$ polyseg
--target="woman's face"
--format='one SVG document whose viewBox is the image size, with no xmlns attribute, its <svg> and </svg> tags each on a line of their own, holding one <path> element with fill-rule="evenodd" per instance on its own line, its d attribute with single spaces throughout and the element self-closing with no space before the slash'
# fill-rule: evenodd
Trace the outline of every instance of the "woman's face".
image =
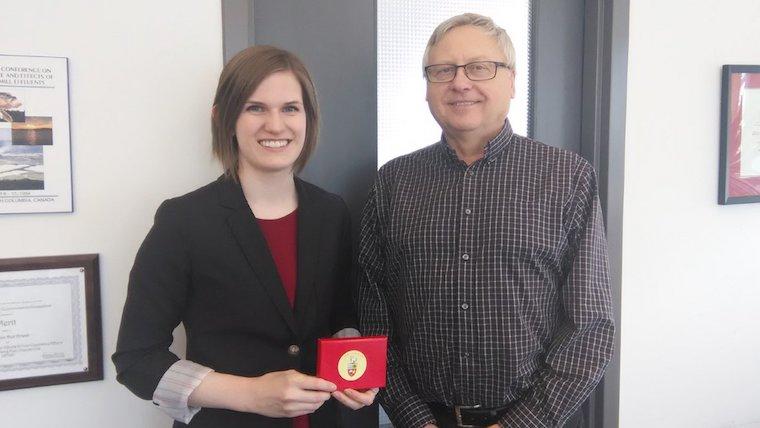
<svg viewBox="0 0 760 428">
<path fill-rule="evenodd" d="M 267 76 L 246 101 L 235 125 L 235 133 L 239 149 L 239 173 L 254 172 L 262 173 L 291 171 L 303 148 L 306 130 L 306 116 L 303 103 L 301 86 L 294 74 L 290 71 L 280 71 Z"/>
</svg>

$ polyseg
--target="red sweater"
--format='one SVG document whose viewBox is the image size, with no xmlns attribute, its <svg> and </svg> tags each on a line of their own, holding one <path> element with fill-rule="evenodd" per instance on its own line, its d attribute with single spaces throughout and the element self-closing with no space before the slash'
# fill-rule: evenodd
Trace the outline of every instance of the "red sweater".
<svg viewBox="0 0 760 428">
<path fill-rule="evenodd" d="M 295 302 L 297 278 L 297 210 L 281 218 L 271 220 L 257 219 L 260 228 L 266 240 L 268 247 L 276 266 L 281 281 L 283 285 L 289 302 L 293 309 Z M 309 428 L 308 414 L 293 419 L 293 428 Z"/>
</svg>

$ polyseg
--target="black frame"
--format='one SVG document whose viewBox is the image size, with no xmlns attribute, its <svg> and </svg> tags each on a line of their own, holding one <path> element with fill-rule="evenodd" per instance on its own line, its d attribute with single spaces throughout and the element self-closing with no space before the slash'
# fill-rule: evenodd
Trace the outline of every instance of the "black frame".
<svg viewBox="0 0 760 428">
<path fill-rule="evenodd" d="M 729 177 L 731 173 L 731 165 L 732 160 L 729 151 L 733 142 L 730 135 L 731 109 L 731 97 L 734 89 L 731 85 L 731 78 L 734 74 L 749 73 L 758 75 L 756 80 L 760 81 L 760 65 L 723 65 L 722 71 L 721 111 L 720 122 L 720 151 L 719 174 L 719 192 L 718 203 L 724 205 L 750 203 L 760 202 L 760 192 L 754 195 L 746 196 L 730 196 L 729 189 Z M 759 84 L 752 88 L 760 88 Z"/>
<path fill-rule="evenodd" d="M 88 368 L 85 372 L 66 373 L 42 376 L 0 380 L 0 391 L 51 385 L 99 380 L 103 380 L 103 360 L 102 337 L 101 308 L 99 278 L 99 258 L 97 254 L 75 255 L 0 259 L 0 272 L 70 268 L 83 268 L 85 275 L 85 292 Z"/>
</svg>

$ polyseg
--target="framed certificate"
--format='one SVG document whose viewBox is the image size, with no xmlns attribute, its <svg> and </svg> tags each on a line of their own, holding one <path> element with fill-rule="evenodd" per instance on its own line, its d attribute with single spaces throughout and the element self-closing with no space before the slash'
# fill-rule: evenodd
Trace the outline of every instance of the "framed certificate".
<svg viewBox="0 0 760 428">
<path fill-rule="evenodd" d="M 14 389 L 103 379 L 102 342 L 99 285 L 98 254 L 7 259 L 0 259 L 0 390 Z"/>
<path fill-rule="evenodd" d="M 731 204 L 760 202 L 760 65 L 724 65 L 722 76 L 721 126 L 720 149 L 719 196 L 719 204 Z"/>
</svg>

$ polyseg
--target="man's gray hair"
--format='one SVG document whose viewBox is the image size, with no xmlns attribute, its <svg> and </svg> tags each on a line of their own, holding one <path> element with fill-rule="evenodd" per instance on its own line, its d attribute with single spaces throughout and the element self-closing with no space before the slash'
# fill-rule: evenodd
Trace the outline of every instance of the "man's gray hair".
<svg viewBox="0 0 760 428">
<path fill-rule="evenodd" d="M 505 61 L 508 68 L 515 71 L 515 54 L 514 47 L 510 38 L 506 31 L 502 28 L 496 25 L 492 19 L 486 16 L 473 13 L 464 13 L 450 18 L 438 25 L 432 34 L 427 44 L 423 57 L 423 67 L 427 66 L 430 49 L 449 31 L 457 27 L 470 25 L 479 28 L 487 34 L 495 38 L 499 46 L 502 50 L 506 59 Z"/>
</svg>

